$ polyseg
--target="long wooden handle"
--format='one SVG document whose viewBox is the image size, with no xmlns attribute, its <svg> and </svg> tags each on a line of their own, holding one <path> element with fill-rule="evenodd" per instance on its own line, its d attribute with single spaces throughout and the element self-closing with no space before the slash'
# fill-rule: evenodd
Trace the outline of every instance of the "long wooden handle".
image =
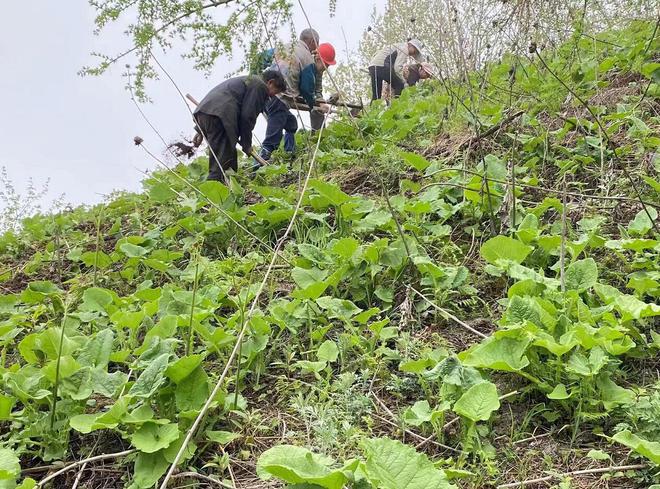
<svg viewBox="0 0 660 489">
<path fill-rule="evenodd" d="M 259 154 L 254 151 L 252 151 L 251 156 L 255 158 L 262 166 L 264 165 L 268 165 L 268 162 L 262 158 Z M 198 106 L 199 104 L 195 98 L 191 95 L 190 94 L 186 94 L 186 99 L 188 99 L 193 105 Z"/>
<path fill-rule="evenodd" d="M 344 107 L 354 109 L 360 109 L 360 110 L 364 109 L 364 106 L 350 103 L 338 102 L 327 101 L 321 100 L 317 100 L 316 102 L 315 100 L 315 105 L 319 105 L 325 103 L 329 105 L 340 107 Z"/>
<path fill-rule="evenodd" d="M 269 162 L 264 159 L 255 151 L 254 150 L 251 154 L 255 159 L 258 162 L 263 166 L 265 166 L 269 164 Z"/>
<path fill-rule="evenodd" d="M 199 104 L 195 98 L 191 95 L 190 94 L 186 94 L 186 96 L 185 96 L 193 105 L 198 106 Z"/>
<path fill-rule="evenodd" d="M 343 107 L 362 110 L 364 109 L 363 105 L 351 104 L 353 103 L 334 102 L 322 100 L 315 100 L 314 105 L 316 108 L 322 104 L 326 104 L 337 107 Z M 293 97 L 285 95 L 284 98 L 296 104 L 300 110 L 309 110 L 309 107 L 306 102 L 302 97 L 297 97 L 294 99 Z"/>
</svg>

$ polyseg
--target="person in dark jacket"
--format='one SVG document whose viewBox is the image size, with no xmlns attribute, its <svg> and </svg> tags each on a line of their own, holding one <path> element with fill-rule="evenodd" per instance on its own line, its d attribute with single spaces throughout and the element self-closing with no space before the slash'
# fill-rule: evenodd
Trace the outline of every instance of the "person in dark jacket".
<svg viewBox="0 0 660 489">
<path fill-rule="evenodd" d="M 236 145 L 239 141 L 245 155 L 252 155 L 252 133 L 259 114 L 263 112 L 266 105 L 270 98 L 286 90 L 286 82 L 281 73 L 268 69 L 260 76 L 242 76 L 228 79 L 211 90 L 201 101 L 194 112 L 196 131 L 205 138 L 209 146 L 209 169 L 208 180 L 227 181 L 226 170 L 232 169 L 236 171 L 238 167 Z"/>
</svg>

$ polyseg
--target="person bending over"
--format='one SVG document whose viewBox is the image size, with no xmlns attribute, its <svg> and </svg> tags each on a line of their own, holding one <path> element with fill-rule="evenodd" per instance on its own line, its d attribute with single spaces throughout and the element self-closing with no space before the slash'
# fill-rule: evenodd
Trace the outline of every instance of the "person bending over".
<svg viewBox="0 0 660 489">
<path fill-rule="evenodd" d="M 198 136 L 195 140 L 197 147 L 201 142 L 201 136 L 207 141 L 209 148 L 209 171 L 207 179 L 228 182 L 226 172 L 230 169 L 236 172 L 238 166 L 236 145 L 239 141 L 245 155 L 252 155 L 252 133 L 259 114 L 263 112 L 269 99 L 286 90 L 286 81 L 279 71 L 267 70 L 261 75 L 241 76 L 229 79 L 216 86 L 200 102 L 193 115 Z"/>
<path fill-rule="evenodd" d="M 390 85 L 394 96 L 399 96 L 405 85 L 405 80 L 403 69 L 409 57 L 413 58 L 418 62 L 422 63 L 422 53 L 424 46 L 418 39 L 411 39 L 410 41 L 400 44 L 387 46 L 377 52 L 370 62 L 369 71 L 371 79 L 372 97 L 372 101 L 378 99 L 382 99 L 382 82 L 385 81 Z"/>
<path fill-rule="evenodd" d="M 405 81 L 404 89 L 410 87 L 417 85 L 420 81 L 431 78 L 433 75 L 433 68 L 429 63 L 424 62 L 422 63 L 406 64 L 403 69 L 403 74 Z M 391 86 L 387 82 L 383 82 L 383 86 L 381 98 L 389 103 L 393 97 Z"/>
</svg>

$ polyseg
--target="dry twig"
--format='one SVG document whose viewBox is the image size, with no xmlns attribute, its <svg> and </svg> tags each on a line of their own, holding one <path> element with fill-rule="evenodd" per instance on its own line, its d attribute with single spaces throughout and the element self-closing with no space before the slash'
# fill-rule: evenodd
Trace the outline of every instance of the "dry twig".
<svg viewBox="0 0 660 489">
<path fill-rule="evenodd" d="M 411 286 L 407 286 L 408 289 L 411 290 L 426 302 L 437 310 L 446 318 L 452 319 L 455 322 L 464 328 L 482 338 L 487 338 L 488 336 L 481 332 L 473 328 L 463 321 L 458 318 L 450 312 L 431 301 L 418 291 Z"/>
<path fill-rule="evenodd" d="M 231 489 L 234 489 L 234 487 L 221 481 L 205 475 L 203 474 L 192 472 L 182 472 L 172 476 L 172 479 L 187 478 L 194 478 L 219 487 Z"/>
<path fill-rule="evenodd" d="M 559 479 L 572 476 L 605 473 L 630 470 L 640 470 L 648 467 L 644 464 L 638 464 L 636 465 L 619 466 L 591 469 L 579 470 L 561 474 L 551 475 L 545 477 L 506 484 L 497 486 L 497 489 L 505 489 L 518 488 L 550 481 L 554 479 Z"/>
<path fill-rule="evenodd" d="M 37 485 L 37 487 L 43 487 L 48 482 L 54 479 L 60 475 L 78 467 L 91 463 L 103 460 L 120 458 L 131 454 L 135 452 L 135 449 L 130 449 L 120 452 L 106 454 L 102 454 L 77 461 L 66 466 L 41 480 Z"/>
</svg>

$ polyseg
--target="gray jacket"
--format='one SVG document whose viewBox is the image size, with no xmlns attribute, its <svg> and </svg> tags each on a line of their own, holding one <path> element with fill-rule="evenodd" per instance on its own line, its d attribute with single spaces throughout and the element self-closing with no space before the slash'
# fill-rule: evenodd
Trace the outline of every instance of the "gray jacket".
<svg viewBox="0 0 660 489">
<path fill-rule="evenodd" d="M 226 80 L 214 88 L 205 96 L 196 109 L 195 113 L 201 112 L 209 115 L 218 116 L 221 120 L 229 143 L 234 147 L 239 140 L 242 148 L 247 151 L 252 145 L 252 133 L 259 115 L 264 109 L 269 97 L 266 85 L 259 76 L 241 76 Z"/>
<path fill-rule="evenodd" d="M 271 69 L 278 69 L 284 76 L 288 87 L 287 92 L 283 94 L 285 102 L 289 103 L 288 98 L 296 99 L 298 96 L 307 99 L 313 98 L 318 100 L 323 98 L 322 89 L 322 74 L 316 73 L 315 59 L 308 47 L 304 42 L 299 40 L 290 52 L 280 53 L 276 56 L 276 65 Z M 304 92 L 303 87 L 306 87 L 310 77 L 314 77 L 314 87 L 310 87 L 309 92 Z"/>
<path fill-rule="evenodd" d="M 400 44 L 387 46 L 376 53 L 370 62 L 370 66 L 384 66 L 385 60 L 389 56 L 395 51 L 397 52 L 396 60 L 392 68 L 393 72 L 397 74 L 404 81 L 403 69 L 409 57 L 408 50 L 408 41 Z M 413 58 L 418 62 L 422 62 L 423 58 L 421 54 L 419 54 Z"/>
</svg>

